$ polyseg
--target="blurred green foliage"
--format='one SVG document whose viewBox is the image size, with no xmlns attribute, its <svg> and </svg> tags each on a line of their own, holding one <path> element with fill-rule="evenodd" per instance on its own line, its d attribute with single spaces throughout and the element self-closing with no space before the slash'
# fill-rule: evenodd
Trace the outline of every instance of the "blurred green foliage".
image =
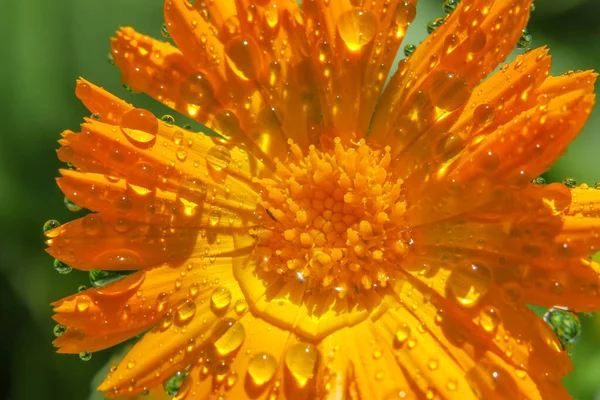
<svg viewBox="0 0 600 400">
<path fill-rule="evenodd" d="M 75 98 L 73 91 L 76 77 L 82 76 L 139 106 L 150 108 L 159 116 L 168 111 L 143 95 L 131 95 L 121 88 L 118 70 L 107 63 L 108 39 L 119 26 L 132 25 L 139 31 L 159 38 L 162 21 L 162 2 L 155 0 L 51 0 L 0 1 L 4 38 L 0 43 L 0 106 L 3 112 L 0 140 L 0 309 L 3 328 L 0 332 L 0 370 L 5 382 L 0 388 L 0 399 L 86 399 L 92 391 L 92 378 L 107 361 L 111 350 L 95 354 L 90 362 L 82 362 L 77 356 L 56 354 L 50 343 L 53 338 L 50 302 L 75 292 L 80 284 L 87 284 L 87 274 L 75 271 L 67 276 L 58 275 L 52 268 L 52 259 L 43 252 L 42 224 L 51 217 L 65 222 L 76 217 L 63 206 L 63 197 L 53 181 L 61 164 L 55 156 L 59 134 L 63 129 L 76 129 L 87 112 Z M 596 0 L 539 0 L 530 25 L 534 46 L 549 45 L 554 62 L 552 72 L 557 75 L 570 69 L 600 69 L 600 2 Z M 600 319 L 586 315 L 582 318 L 583 328 L 582 341 L 571 351 L 576 371 L 565 380 L 576 399 L 593 399 L 600 395 Z M 568 175 L 580 182 L 600 181 L 600 108 L 591 117 L 587 126 L 565 155 L 546 176 L 551 181 L 559 181 Z M 418 19 L 412 25 L 406 43 L 419 43 L 426 35 L 425 27 L 428 21 L 442 14 L 439 0 L 420 0 Z"/>
</svg>

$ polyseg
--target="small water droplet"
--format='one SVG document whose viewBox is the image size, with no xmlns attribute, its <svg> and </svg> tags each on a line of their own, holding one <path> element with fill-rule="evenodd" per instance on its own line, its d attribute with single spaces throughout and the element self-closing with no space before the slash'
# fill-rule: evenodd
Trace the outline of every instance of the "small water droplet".
<svg viewBox="0 0 600 400">
<path fill-rule="evenodd" d="M 53 328 L 53 332 L 55 336 L 55 337 L 59 337 L 65 333 L 67 329 L 66 327 L 60 324 L 58 324 Z"/>
<path fill-rule="evenodd" d="M 183 372 L 177 372 L 175 375 L 165 381 L 163 384 L 165 391 L 169 396 L 177 396 L 183 385 L 185 380 L 187 377 L 187 373 Z"/>
<path fill-rule="evenodd" d="M 83 361 L 87 361 L 91 360 L 92 356 L 92 353 L 90 352 L 80 352 L 79 354 L 79 358 Z"/>
<path fill-rule="evenodd" d="M 196 310 L 196 305 L 193 301 L 186 299 L 182 299 L 179 303 L 176 308 L 175 321 L 178 325 L 185 325 L 189 323 L 192 319 L 195 314 Z"/>
<path fill-rule="evenodd" d="M 63 263 L 57 259 L 55 259 L 53 264 L 55 271 L 62 275 L 65 275 L 70 273 L 71 272 L 73 268 Z"/>
<path fill-rule="evenodd" d="M 447 71 L 442 71 L 436 70 L 430 75 L 431 83 L 429 95 L 433 104 L 439 108 L 448 111 L 454 111 L 461 107 L 469 99 L 471 92 L 467 83 L 457 74 Z"/>
<path fill-rule="evenodd" d="M 225 329 L 222 335 L 215 340 L 214 347 L 221 356 L 227 356 L 239 348 L 246 338 L 246 333 L 242 324 L 239 322 L 226 321 L 226 326 L 217 328 L 220 330 Z"/>
<path fill-rule="evenodd" d="M 76 212 L 81 210 L 81 207 L 77 205 L 72 201 L 70 200 L 65 196 L 64 198 L 64 202 L 65 206 L 68 210 L 72 212 Z"/>
<path fill-rule="evenodd" d="M 238 299 L 235 303 L 235 311 L 239 314 L 241 314 L 247 310 L 247 304 L 245 300 L 243 299 Z"/>
<path fill-rule="evenodd" d="M 349 50 L 353 52 L 356 52 L 366 45 L 371 42 L 377 33 L 377 19 L 370 11 L 359 8 L 353 8 L 340 14 L 337 20 L 337 31 Z"/>
<path fill-rule="evenodd" d="M 128 111 L 121 117 L 120 126 L 123 133 L 128 140 L 134 145 L 141 148 L 148 148 L 153 146 L 156 140 L 156 136 L 159 128 L 157 119 L 150 111 L 139 108 L 135 108 Z"/>
<path fill-rule="evenodd" d="M 472 307 L 488 292 L 491 280 L 491 275 L 489 271 L 485 266 L 467 263 L 458 266 L 454 268 L 447 282 L 447 287 L 449 291 L 460 304 L 465 307 Z"/>
<path fill-rule="evenodd" d="M 166 114 L 162 116 L 161 119 L 164 123 L 168 125 L 172 125 L 175 123 L 175 119 L 173 116 Z"/>
<path fill-rule="evenodd" d="M 500 317 L 499 312 L 495 308 L 490 306 L 486 306 L 481 309 L 479 316 L 479 323 L 482 328 L 487 332 L 494 335 L 496 331 L 500 322 Z"/>
<path fill-rule="evenodd" d="M 256 78 L 262 70 L 262 51 L 256 42 L 251 36 L 245 35 L 240 35 L 229 40 L 225 46 L 225 51 L 227 63 L 233 72 L 240 78 L 244 80 L 250 80 Z"/>
<path fill-rule="evenodd" d="M 44 233 L 48 231 L 56 228 L 60 226 L 60 222 L 56 221 L 58 220 L 51 219 L 51 220 L 46 221 L 43 226 L 43 231 Z"/>
<path fill-rule="evenodd" d="M 254 384 L 261 386 L 270 381 L 275 375 L 277 368 L 277 360 L 273 355 L 264 352 L 260 352 L 255 354 L 250 358 L 247 371 Z"/>
<path fill-rule="evenodd" d="M 313 345 L 304 343 L 296 343 L 288 348 L 285 357 L 285 364 L 296 381 L 296 382 L 300 388 L 305 387 L 309 380 L 313 377 L 316 367 L 318 359 L 318 350 Z"/>
<path fill-rule="evenodd" d="M 229 306 L 231 302 L 231 292 L 227 288 L 223 287 L 218 287 L 213 290 L 211 297 L 211 305 L 217 310 L 222 310 Z"/>
<path fill-rule="evenodd" d="M 215 145 L 207 152 L 206 159 L 209 165 L 216 170 L 220 171 L 228 167 L 231 161 L 231 155 L 229 150 L 223 146 L 219 145 Z"/>
<path fill-rule="evenodd" d="M 581 334 L 581 323 L 576 313 L 568 309 L 560 307 L 551 307 L 544 315 L 544 319 L 550 326 L 558 338 L 563 348 L 567 350 L 571 348 L 579 341 Z"/>
</svg>

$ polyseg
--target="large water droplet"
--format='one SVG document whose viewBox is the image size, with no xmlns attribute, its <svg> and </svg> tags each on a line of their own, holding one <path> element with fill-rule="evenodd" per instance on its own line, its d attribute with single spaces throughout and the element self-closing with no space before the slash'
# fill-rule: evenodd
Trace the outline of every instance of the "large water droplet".
<svg viewBox="0 0 600 400">
<path fill-rule="evenodd" d="M 207 152 L 206 159 L 209 165 L 216 170 L 220 171 L 228 167 L 230 163 L 231 159 L 231 155 L 228 149 L 223 146 L 219 145 L 215 145 Z"/>
<path fill-rule="evenodd" d="M 60 222 L 56 221 L 58 220 L 51 219 L 51 220 L 46 221 L 43 226 L 43 232 L 45 233 L 50 230 L 54 229 L 60 226 Z"/>
<path fill-rule="evenodd" d="M 437 107 L 450 112 L 460 108 L 469 99 L 471 92 L 467 83 L 457 74 L 446 71 L 436 71 L 431 74 L 431 84 L 429 93 L 432 103 Z"/>
<path fill-rule="evenodd" d="M 252 380 L 257 386 L 261 386 L 271 380 L 275 374 L 277 369 L 277 360 L 272 354 L 261 352 L 253 355 L 249 361 L 248 367 L 247 371 Z"/>
<path fill-rule="evenodd" d="M 262 51 L 254 39 L 247 35 L 241 35 L 233 38 L 225 45 L 225 51 L 227 63 L 237 76 L 244 80 L 250 80 L 256 78 L 259 74 L 262 68 Z"/>
<path fill-rule="evenodd" d="M 296 381 L 299 387 L 304 387 L 314 374 L 318 359 L 318 351 L 312 344 L 296 343 L 288 348 L 285 358 L 285 363 L 287 367 Z"/>
<path fill-rule="evenodd" d="M 182 387 L 187 376 L 187 373 L 183 372 L 177 372 L 175 375 L 168 379 L 162 384 L 166 392 L 170 396 L 177 396 L 177 395 Z"/>
<path fill-rule="evenodd" d="M 373 40 L 377 32 L 377 20 L 373 14 L 369 11 L 358 8 L 354 8 L 341 13 L 337 20 L 337 31 L 349 50 L 355 52 L 359 50 Z"/>
<path fill-rule="evenodd" d="M 570 349 L 579 341 L 581 334 L 581 323 L 576 313 L 568 309 L 559 307 L 552 307 L 544 314 L 544 319 L 550 326 L 558 338 L 564 350 L 565 349 Z"/>
<path fill-rule="evenodd" d="M 100 288 L 105 286 L 111 283 L 122 279 L 134 271 L 107 271 L 95 269 L 91 269 L 89 272 L 89 278 L 90 282 L 94 288 Z"/>
<path fill-rule="evenodd" d="M 63 263 L 57 259 L 55 259 L 53 263 L 53 264 L 55 271 L 62 275 L 65 275 L 71 272 L 73 268 Z"/>
<path fill-rule="evenodd" d="M 214 94 L 213 88 L 211 83 L 203 73 L 198 73 L 198 74 L 190 76 L 182 82 L 180 90 L 182 96 L 185 101 L 190 104 L 199 107 L 206 105 L 213 100 Z"/>
<path fill-rule="evenodd" d="M 135 108 L 125 113 L 121 118 L 120 125 L 122 131 L 129 141 L 136 146 L 142 148 L 150 148 L 155 142 L 159 127 L 156 117 L 148 110 L 137 108 Z"/>
<path fill-rule="evenodd" d="M 246 333 L 243 325 L 239 322 L 233 322 L 227 329 L 214 343 L 214 347 L 221 356 L 226 356 L 230 354 L 239 348 L 242 344 L 246 337 Z"/>
<path fill-rule="evenodd" d="M 459 304 L 465 307 L 471 307 L 477 304 L 480 299 L 488 292 L 491 280 L 491 275 L 488 269 L 484 266 L 467 263 L 460 265 L 453 269 L 447 283 L 447 287 L 451 295 L 457 300 Z"/>
<path fill-rule="evenodd" d="M 53 330 L 55 337 L 59 337 L 66 332 L 67 328 L 64 326 L 60 324 L 56 324 Z"/>
<path fill-rule="evenodd" d="M 129 249 L 117 249 L 115 250 L 108 250 L 96 256 L 92 262 L 92 269 L 118 271 L 128 271 L 142 269 L 148 264 L 141 258 L 139 254 Z"/>
<path fill-rule="evenodd" d="M 175 317 L 175 322 L 179 325 L 185 325 L 189 323 L 192 319 L 195 314 L 196 310 L 196 305 L 193 301 L 186 299 L 182 299 L 177 306 Z"/>
<path fill-rule="evenodd" d="M 231 292 L 227 288 L 223 287 L 218 287 L 213 290 L 211 297 L 211 305 L 217 310 L 222 310 L 230 305 L 231 301 Z"/>
</svg>

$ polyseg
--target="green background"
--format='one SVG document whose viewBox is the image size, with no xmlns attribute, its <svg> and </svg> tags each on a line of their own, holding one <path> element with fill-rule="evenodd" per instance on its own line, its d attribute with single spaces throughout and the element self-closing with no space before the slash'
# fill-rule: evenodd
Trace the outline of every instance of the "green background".
<svg viewBox="0 0 600 400">
<path fill-rule="evenodd" d="M 77 216 L 64 208 L 63 197 L 54 182 L 60 164 L 55 154 L 59 133 L 65 129 L 76 129 L 87 112 L 76 99 L 73 92 L 76 78 L 82 76 L 139 106 L 150 108 L 159 116 L 168 112 L 144 95 L 130 95 L 121 87 L 119 71 L 107 63 L 108 39 L 120 25 L 133 25 L 138 31 L 159 37 L 162 23 L 162 2 L 157 0 L 27 0 L 13 1 L 0 1 L 0 13 L 4 35 L 0 45 L 0 108 L 2 112 L 0 142 L 0 314 L 0 375 L 4 381 L 0 388 L 0 399 L 87 399 L 92 391 L 92 379 L 110 357 L 111 350 L 95 354 L 90 362 L 81 362 L 76 355 L 56 355 L 51 344 L 53 338 L 50 302 L 76 291 L 78 285 L 87 284 L 87 274 L 75 271 L 68 276 L 60 276 L 52 269 L 52 259 L 43 252 L 42 224 L 51 217 L 65 223 Z M 570 69 L 600 69 L 600 0 L 538 0 L 529 28 L 533 35 L 535 46 L 549 44 L 554 61 L 552 72 L 557 75 Z M 600 180 L 600 108 L 597 108 L 580 136 L 546 176 L 554 182 L 570 175 L 580 182 L 593 183 Z M 576 399 L 593 399 L 600 394 L 600 319 L 594 316 L 582 316 L 583 338 L 572 352 L 576 372 L 565 379 L 570 391 Z M 420 0 L 418 17 L 411 27 L 406 43 L 419 43 L 426 35 L 426 22 L 442 14 L 439 0 Z M 175 112 L 169 112 L 177 117 L 178 123 L 186 123 Z"/>
</svg>

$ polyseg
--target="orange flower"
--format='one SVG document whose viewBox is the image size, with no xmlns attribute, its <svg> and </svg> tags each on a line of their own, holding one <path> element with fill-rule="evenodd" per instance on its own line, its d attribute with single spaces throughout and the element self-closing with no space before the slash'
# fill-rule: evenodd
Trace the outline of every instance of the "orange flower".
<svg viewBox="0 0 600 400">
<path fill-rule="evenodd" d="M 132 106 L 82 79 L 75 92 L 94 116 L 83 123 L 80 132 L 64 132 L 58 155 L 76 168 L 62 171 L 57 183 L 70 201 L 96 212 L 47 232 L 50 255 L 76 269 L 111 271 L 92 288 L 54 303 L 54 319 L 67 330 L 54 341 L 62 353 L 94 352 L 144 334 L 99 388 L 109 397 L 131 397 L 167 383 L 179 399 L 229 398 L 332 399 L 497 398 L 560 399 L 569 397 L 560 381 L 572 368 L 559 337 L 525 305 L 562 306 L 580 312 L 600 309 L 598 264 L 586 258 L 600 246 L 600 190 L 530 183 L 559 157 L 584 124 L 594 102 L 593 86 L 596 74 L 589 71 L 549 77 L 550 59 L 544 47 L 527 52 L 481 83 L 512 50 L 528 20 L 532 0 L 465 0 L 400 66 L 384 89 L 385 80 L 407 27 L 415 15 L 415 0 L 305 0 L 299 9 L 295 0 L 165 1 L 166 27 L 178 48 L 124 28 L 112 42 L 112 54 L 126 84 L 218 132 L 220 138 L 194 133 Z"/>
</svg>

